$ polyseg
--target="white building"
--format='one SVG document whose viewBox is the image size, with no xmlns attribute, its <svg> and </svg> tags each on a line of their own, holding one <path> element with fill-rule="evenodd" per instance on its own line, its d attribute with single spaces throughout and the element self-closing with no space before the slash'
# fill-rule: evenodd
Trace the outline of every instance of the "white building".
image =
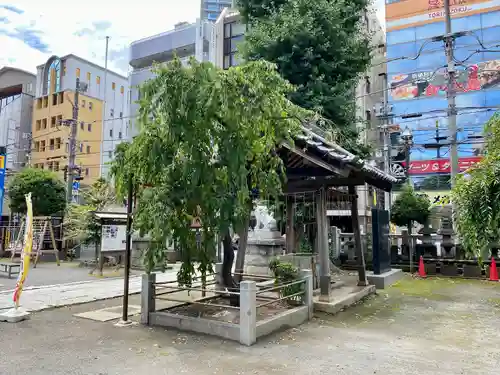
<svg viewBox="0 0 500 375">
<path fill-rule="evenodd" d="M 201 0 L 201 19 L 210 21 L 215 22 L 218 18 L 222 11 L 226 8 L 233 6 L 233 0 Z"/>
<path fill-rule="evenodd" d="M 36 76 L 33 74 L 19 69 L 8 67 L 3 67 L 0 71 L 0 146 L 6 147 L 6 167 L 8 171 L 16 171 L 27 165 L 29 152 L 33 104 L 33 97 L 35 92 Z"/>
<path fill-rule="evenodd" d="M 153 63 L 162 63 L 170 61 L 177 55 L 186 64 L 191 57 L 195 57 L 198 61 L 209 61 L 210 38 L 212 34 L 213 24 L 207 21 L 198 20 L 194 23 L 183 22 L 176 25 L 174 29 L 166 32 L 142 39 L 131 43 L 129 53 L 129 64 L 133 69 L 129 76 L 129 82 L 131 90 L 130 116 L 133 124 L 133 119 L 136 115 L 139 107 L 136 103 L 139 98 L 139 93 L 138 86 L 154 75 L 151 71 Z"/>
<path fill-rule="evenodd" d="M 46 63 L 37 67 L 37 72 L 35 96 L 39 98 L 48 94 L 48 82 L 49 72 L 53 70 L 55 74 L 54 79 L 56 79 L 55 92 L 70 90 L 74 91 L 76 87 L 76 78 L 88 85 L 86 96 L 104 101 L 103 110 L 103 120 L 101 149 L 101 175 L 106 176 L 109 169 L 108 164 L 113 158 L 113 154 L 117 145 L 129 137 L 130 122 L 128 117 L 130 100 L 128 78 L 109 70 L 106 72 L 105 68 L 72 54 L 61 57 L 52 56 Z"/>
</svg>

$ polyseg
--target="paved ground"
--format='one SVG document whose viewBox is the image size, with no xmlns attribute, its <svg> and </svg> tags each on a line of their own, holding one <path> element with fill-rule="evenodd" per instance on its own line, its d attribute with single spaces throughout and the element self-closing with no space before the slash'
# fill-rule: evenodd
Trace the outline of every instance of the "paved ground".
<svg viewBox="0 0 500 375">
<path fill-rule="evenodd" d="M 210 374 L 315 374 L 416 374 L 420 375 L 451 374 L 483 375 L 497 373 L 500 366 L 498 351 L 500 341 L 500 283 L 436 279 L 418 280 L 406 278 L 395 287 L 333 317 L 322 315 L 299 329 L 292 329 L 265 338 L 251 348 L 241 347 L 237 344 L 205 336 L 197 336 L 159 328 L 134 327 L 118 328 L 111 322 L 101 323 L 73 317 L 75 313 L 121 304 L 117 299 L 34 313 L 31 320 L 15 324 L 3 323 L 0 327 L 2 338 L 0 374 L 60 375 L 128 375 L 146 373 L 152 375 L 186 373 L 193 375 Z M 137 297 L 132 297 L 131 304 L 137 304 Z"/>
<path fill-rule="evenodd" d="M 93 275 L 88 274 L 90 270 L 89 268 L 80 268 L 78 260 L 74 262 L 61 262 L 61 266 L 58 267 L 56 263 L 52 262 L 47 262 L 39 263 L 36 268 L 31 267 L 26 283 L 26 286 L 36 286 L 60 284 L 83 281 L 89 281 L 98 279 L 97 272 Z M 9 280 L 5 274 L 0 273 L 0 291 L 5 290 L 10 290 L 15 287 L 17 279 L 17 275 L 10 279 Z M 119 277 L 123 275 L 123 270 L 115 273 L 114 268 L 106 268 L 103 276 L 107 278 L 114 277 Z M 140 274 L 137 272 L 131 271 L 135 274 Z M 11 262 L 10 259 L 5 261 Z"/>
<path fill-rule="evenodd" d="M 115 273 L 110 270 L 104 273 L 110 278 L 104 278 L 88 275 L 88 269 L 63 266 L 58 267 L 54 264 L 44 264 L 31 269 L 28 275 L 28 282 L 21 298 L 21 306 L 30 311 L 37 311 L 49 308 L 76 304 L 117 297 L 123 295 L 123 278 L 119 273 Z M 0 291 L 0 311 L 12 307 L 12 289 L 15 285 L 15 280 L 14 283 Z M 141 276 L 133 275 L 130 279 L 130 293 L 140 293 L 141 283 Z M 158 276 L 158 281 L 167 281 L 176 280 L 176 267 Z M 78 280 L 73 282 L 67 282 L 70 280 Z"/>
</svg>

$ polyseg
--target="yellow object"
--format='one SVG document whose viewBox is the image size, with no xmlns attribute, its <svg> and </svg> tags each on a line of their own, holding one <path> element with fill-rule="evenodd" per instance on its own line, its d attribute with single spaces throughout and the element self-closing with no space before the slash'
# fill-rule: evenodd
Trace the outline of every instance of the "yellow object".
<svg viewBox="0 0 500 375">
<path fill-rule="evenodd" d="M 31 196 L 31 192 L 25 196 L 26 201 L 27 211 L 25 225 L 24 243 L 23 252 L 21 256 L 21 271 L 19 274 L 14 293 L 13 298 L 16 310 L 19 306 L 20 297 L 22 293 L 25 280 L 29 271 L 33 241 L 33 214 Z"/>
</svg>

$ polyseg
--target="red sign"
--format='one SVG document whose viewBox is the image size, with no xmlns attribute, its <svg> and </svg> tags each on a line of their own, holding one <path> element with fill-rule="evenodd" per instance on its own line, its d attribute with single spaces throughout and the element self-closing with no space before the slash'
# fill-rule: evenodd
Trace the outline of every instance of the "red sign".
<svg viewBox="0 0 500 375">
<path fill-rule="evenodd" d="M 441 173 L 451 173 L 451 164 L 450 159 L 435 159 L 433 160 L 419 160 L 410 162 L 410 167 L 409 174 L 414 175 L 424 174 Z M 481 157 L 466 157 L 464 158 L 459 158 L 459 171 L 463 172 L 476 165 L 481 159 Z M 404 161 L 401 165 L 405 166 Z"/>
</svg>

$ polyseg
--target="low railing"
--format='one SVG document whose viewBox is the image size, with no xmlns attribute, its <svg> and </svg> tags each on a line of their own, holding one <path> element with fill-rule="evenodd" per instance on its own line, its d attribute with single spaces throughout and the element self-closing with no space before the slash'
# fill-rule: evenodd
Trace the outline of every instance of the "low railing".
<svg viewBox="0 0 500 375">
<path fill-rule="evenodd" d="M 312 318 L 313 310 L 313 288 L 312 271 L 303 269 L 300 279 L 290 282 L 272 283 L 273 279 L 267 276 L 242 274 L 245 279 L 239 285 L 239 291 L 229 291 L 220 284 L 220 274 L 206 275 L 206 283 L 201 284 L 201 276 L 195 277 L 196 285 L 189 287 L 175 285 L 178 281 L 156 282 L 156 274 L 143 274 L 141 298 L 141 323 L 151 325 L 159 325 L 166 326 L 219 336 L 237 341 L 245 345 L 251 345 L 256 342 L 257 338 L 265 335 L 284 325 L 295 325 Z M 198 305 L 223 309 L 240 311 L 237 323 L 224 322 L 201 317 L 195 318 L 191 316 L 172 313 L 168 310 L 185 305 Z M 258 310 L 270 305 L 284 303 L 286 300 L 290 305 L 284 311 L 278 312 L 274 316 L 258 321 Z M 201 293 L 201 298 L 187 300 L 171 295 L 183 291 Z M 156 310 L 156 304 L 157 300 L 172 301 L 176 305 L 163 310 Z M 238 298 L 239 306 L 234 306 L 219 297 L 230 297 L 226 300 L 234 301 L 234 296 Z"/>
</svg>

